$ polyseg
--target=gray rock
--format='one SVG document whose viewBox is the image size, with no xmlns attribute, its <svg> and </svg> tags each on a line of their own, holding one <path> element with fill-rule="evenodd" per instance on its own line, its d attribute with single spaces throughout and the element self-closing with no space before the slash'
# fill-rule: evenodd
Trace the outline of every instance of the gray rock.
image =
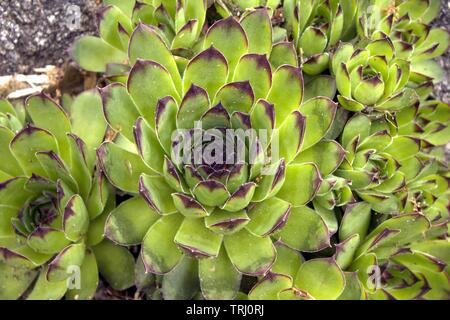
<svg viewBox="0 0 450 320">
<path fill-rule="evenodd" d="M 49 64 L 61 65 L 68 56 L 67 51 L 74 39 L 82 34 L 96 33 L 96 22 L 95 13 L 98 7 L 98 1 L 92 0 L 0 0 L 0 75 L 4 75 L 16 73 L 30 73 L 35 67 L 42 67 Z"/>
</svg>

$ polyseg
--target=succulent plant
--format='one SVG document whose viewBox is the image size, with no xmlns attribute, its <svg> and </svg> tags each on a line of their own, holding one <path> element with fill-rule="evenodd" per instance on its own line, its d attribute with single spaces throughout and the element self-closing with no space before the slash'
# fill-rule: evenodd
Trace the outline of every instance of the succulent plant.
<svg viewBox="0 0 450 320">
<path fill-rule="evenodd" d="M 352 38 L 351 34 L 354 33 L 354 22 L 357 9 L 357 1 L 353 0 L 347 1 L 335 1 L 309 0 L 305 1 L 295 0 L 285 0 L 283 3 L 284 14 L 286 21 L 286 28 L 296 46 L 303 63 L 302 66 L 304 72 L 309 75 L 316 75 L 321 73 L 328 69 L 330 59 L 330 55 L 329 51 L 341 40 Z"/>
<path fill-rule="evenodd" d="M 74 58 L 83 69 L 105 74 L 97 89 L 75 97 L 62 96 L 62 107 L 44 93 L 30 97 L 24 103 L 0 101 L 0 299 L 93 299 L 101 278 L 117 291 L 136 286 L 135 296 L 150 299 L 271 299 L 294 300 L 333 299 L 450 299 L 450 206 L 448 146 L 450 139 L 450 105 L 430 98 L 434 83 L 440 80 L 442 71 L 433 59 L 449 49 L 449 33 L 429 25 L 439 12 L 439 1 L 433 0 L 284 0 L 140 0 L 104 0 L 99 16 L 99 37 L 83 36 L 71 47 Z"/>
<path fill-rule="evenodd" d="M 73 45 L 72 52 L 75 61 L 84 69 L 96 72 L 105 72 L 108 77 L 116 77 L 125 75 L 129 70 L 129 64 L 134 64 L 134 57 L 127 55 L 130 44 L 133 38 L 139 38 L 141 28 L 152 28 L 171 50 L 181 55 L 190 56 L 195 52 L 194 48 L 201 34 L 206 16 L 207 0 L 151 0 L 139 1 L 103 0 L 103 7 L 98 14 L 98 28 L 100 37 L 84 36 L 77 40 Z M 137 49 L 145 51 L 147 47 L 143 46 Z M 141 27 L 136 29 L 136 25 Z"/>
<path fill-rule="evenodd" d="M 398 299 L 447 299 L 450 286 L 448 270 L 450 244 L 447 239 L 448 233 L 450 194 L 448 190 L 448 167 L 440 149 L 450 141 L 447 133 L 450 106 L 438 101 L 428 101 L 401 110 L 395 117 L 388 115 L 381 116 L 376 114 L 370 117 L 359 112 L 348 120 L 341 137 L 342 144 L 346 149 L 345 158 L 333 175 L 349 180 L 348 186 L 356 195 L 346 204 L 339 224 L 334 209 L 336 201 L 326 202 L 327 197 L 316 196 L 313 201 L 314 208 L 321 213 L 330 233 L 336 233 L 340 242 L 335 245 L 335 254 L 329 258 L 320 257 L 306 261 L 298 252 L 277 241 L 277 260 L 270 271 L 262 278 L 249 294 L 250 299 Z M 321 147 L 328 155 L 334 154 L 327 148 Z"/>
<path fill-rule="evenodd" d="M 334 52 L 331 63 L 333 72 L 336 77 L 336 82 L 339 93 L 338 100 L 343 107 L 350 111 L 361 111 L 367 108 L 382 112 L 390 111 L 395 112 L 406 106 L 414 105 L 419 99 L 417 94 L 413 89 L 405 87 L 409 80 L 410 70 L 410 63 L 406 60 L 401 59 L 396 57 L 395 49 L 389 37 L 384 37 L 370 42 L 363 48 L 355 48 L 351 43 L 341 43 L 339 47 Z"/>
<path fill-rule="evenodd" d="M 428 0 L 424 1 L 418 0 L 399 1 L 387 0 L 378 0 L 376 1 L 362 1 L 358 15 L 359 19 L 357 26 L 358 35 L 362 40 L 369 39 L 377 39 L 388 35 L 392 40 L 397 57 L 411 62 L 410 85 L 428 93 L 432 90 L 432 82 L 440 81 L 444 75 L 438 63 L 432 60 L 446 52 L 450 43 L 450 37 L 447 31 L 438 27 L 431 27 L 430 24 L 439 13 L 440 5 L 440 0 Z"/>
<path fill-rule="evenodd" d="M 154 38 L 153 53 L 155 60 L 137 60 L 131 71 L 127 85 L 114 84 L 102 89 L 105 117 L 118 134 L 114 142 L 105 142 L 97 152 L 102 168 L 111 183 L 121 190 L 138 195 L 121 204 L 107 219 L 106 236 L 121 245 L 142 244 L 141 255 L 147 272 L 165 274 L 163 283 L 165 298 L 175 297 L 170 292 L 178 292 L 178 297 L 191 298 L 196 291 L 176 290 L 170 287 L 183 285 L 174 277 L 194 277 L 198 274 L 203 295 L 207 298 L 233 298 L 239 287 L 241 274 L 254 275 L 264 274 L 275 261 L 276 252 L 271 239 L 272 235 L 296 249 L 314 251 L 329 246 L 329 233 L 321 215 L 305 206 L 317 193 L 322 179 L 318 166 L 309 161 L 319 149 L 312 150 L 330 129 L 336 112 L 336 104 L 326 97 L 316 97 L 302 103 L 303 79 L 293 50 L 283 44 L 272 47 L 270 21 L 266 8 L 252 9 L 238 22 L 232 17 L 218 21 L 208 30 L 203 44 L 204 50 L 190 60 L 182 75 L 178 73 L 173 56 L 158 38 Z M 250 131 L 259 130 L 244 143 L 229 137 L 232 130 Z M 323 159 L 323 172 L 332 172 L 339 164 L 339 158 Z M 230 141 L 231 148 L 223 152 L 219 141 Z M 184 129 L 189 135 L 174 139 L 173 133 Z M 196 155 L 185 150 L 200 149 L 200 158 Z M 186 147 L 180 148 L 183 141 L 194 141 Z M 223 41 L 226 33 L 234 41 Z M 295 230 L 303 224 L 304 234 Z M 298 181 L 302 181 L 302 188 L 296 188 Z M 237 157 L 242 150 L 246 157 Z M 195 134 L 201 139 L 195 142 Z M 148 36 L 154 31 L 147 29 Z M 180 149 L 183 160 L 179 160 Z M 280 232 L 275 232 L 286 224 Z"/>
<path fill-rule="evenodd" d="M 370 299 L 398 299 L 402 300 L 421 299 L 448 299 L 448 294 L 450 287 L 448 263 L 450 262 L 448 255 L 450 245 L 448 241 L 433 235 L 439 226 L 433 226 L 432 222 L 423 214 L 417 212 L 397 215 L 379 224 L 373 231 L 366 235 L 369 224 L 370 208 L 367 203 L 361 202 L 347 209 L 342 222 L 339 236 L 342 241 L 336 248 L 335 258 L 337 262 L 345 272 L 347 283 L 346 288 L 340 297 L 344 299 L 357 299 L 361 296 Z"/>
<path fill-rule="evenodd" d="M 93 297 L 97 287 L 99 269 L 113 287 L 124 289 L 133 284 L 133 275 L 126 269 L 134 264 L 134 259 L 128 251 L 104 239 L 103 232 L 104 221 L 115 205 L 115 193 L 95 165 L 95 149 L 103 140 L 107 123 L 103 120 L 100 95 L 87 92 L 75 99 L 70 118 L 61 107 L 45 95 L 31 96 L 26 102 L 27 121 L 9 102 L 1 101 L 1 118 L 10 120 L 9 124 L 2 121 L 0 146 L 3 159 L 0 165 L 1 178 L 0 189 L 0 298 L 5 299 L 16 299 L 25 294 L 26 299 L 59 299 L 64 296 L 71 299 L 88 299 Z M 107 259 L 115 259 L 114 266 Z M 74 286 L 69 285 L 74 281 Z"/>
</svg>

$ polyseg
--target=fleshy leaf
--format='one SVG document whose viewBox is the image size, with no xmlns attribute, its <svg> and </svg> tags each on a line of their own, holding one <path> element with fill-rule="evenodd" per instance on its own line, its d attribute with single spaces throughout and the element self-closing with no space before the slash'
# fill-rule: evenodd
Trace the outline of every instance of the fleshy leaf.
<svg viewBox="0 0 450 320">
<path fill-rule="evenodd" d="M 66 239 L 64 233 L 61 231 L 47 227 L 38 227 L 28 236 L 27 243 L 31 248 L 39 253 L 48 254 L 53 254 L 57 253 L 70 243 L 70 241 Z"/>
<path fill-rule="evenodd" d="M 107 238 L 121 245 L 136 245 L 140 243 L 149 229 L 160 217 L 148 204 L 142 197 L 138 196 L 123 202 L 115 209 L 111 212 L 106 222 L 105 229 L 105 234 Z"/>
<path fill-rule="evenodd" d="M 107 63 L 122 63 L 126 61 L 127 57 L 126 53 L 110 45 L 103 40 L 99 38 L 91 36 L 84 36 L 75 42 L 72 48 L 72 54 L 76 62 L 84 69 L 94 72 L 105 72 Z"/>
<path fill-rule="evenodd" d="M 318 143 L 312 147 L 300 153 L 295 159 L 295 163 L 303 163 L 312 162 L 316 164 L 322 176 L 325 177 L 334 172 L 339 166 L 343 160 L 345 155 L 345 151 L 338 143 L 334 141 L 329 140 L 327 141 L 322 141 Z"/>
<path fill-rule="evenodd" d="M 178 248 L 174 241 L 174 238 L 183 220 L 183 216 L 178 214 L 174 214 L 172 215 L 164 216 L 152 225 L 143 239 L 142 248 L 142 256 L 145 266 L 146 271 L 158 274 L 164 274 L 172 271 L 182 258 L 182 253 Z"/>
<path fill-rule="evenodd" d="M 279 147 L 278 145 L 279 159 L 284 158 L 284 159 L 288 165 L 293 160 L 294 160 L 300 151 L 302 144 L 304 140 L 304 136 L 306 128 L 305 123 L 307 120 L 300 112 L 296 110 L 289 114 L 274 136 L 274 141 L 278 141 Z M 271 155 L 274 157 L 274 154 Z M 273 144 L 276 142 L 272 142 Z"/>
<path fill-rule="evenodd" d="M 222 248 L 216 258 L 206 259 L 201 259 L 198 261 L 199 265 L 199 276 L 202 293 L 205 298 L 211 300 L 223 300 L 234 299 L 239 289 L 241 279 L 241 275 L 234 267 L 230 261 L 224 248 Z"/>
<path fill-rule="evenodd" d="M 302 150 L 305 150 L 320 141 L 326 134 L 330 128 L 334 120 L 336 113 L 337 104 L 328 98 L 324 97 L 317 97 L 312 99 L 311 99 L 301 105 L 299 109 L 302 115 L 306 117 L 306 125 L 304 143 L 303 141 Z"/>
<path fill-rule="evenodd" d="M 195 121 L 200 121 L 201 116 L 209 109 L 210 104 L 208 94 L 204 89 L 193 84 L 186 93 L 182 101 L 176 117 L 177 122 L 177 128 L 182 129 L 187 129 L 194 128 Z"/>
<path fill-rule="evenodd" d="M 314 260 L 309 260 L 302 264 L 296 276 L 294 283 L 295 287 L 304 290 L 317 299 L 330 300 L 338 298 L 345 288 L 345 278 L 344 274 L 333 259 L 312 259 Z"/>
<path fill-rule="evenodd" d="M 157 63 L 157 62 L 145 60 L 138 60 L 134 65 L 130 72 L 127 85 L 128 90 L 140 113 L 152 125 L 154 120 L 158 101 L 167 96 L 172 96 L 177 101 L 179 101 L 179 96 L 174 83 L 170 74 L 162 65 Z"/>
<path fill-rule="evenodd" d="M 72 268 L 81 266 L 85 257 L 85 252 L 86 248 L 84 244 L 80 243 L 81 244 L 73 244 L 65 248 L 52 260 L 48 266 L 47 274 L 46 276 L 48 281 L 52 282 L 56 282 L 66 280 L 71 274 L 73 270 Z"/>
<path fill-rule="evenodd" d="M 284 120 L 293 110 L 297 110 L 302 102 L 304 88 L 302 72 L 300 68 L 295 67 L 288 65 L 281 65 L 274 73 L 272 79 L 273 83 L 267 96 L 267 100 L 274 104 L 278 127 L 282 124 Z M 286 92 L 290 92 L 287 96 Z"/>
<path fill-rule="evenodd" d="M 223 206 L 224 210 L 232 212 L 238 211 L 248 206 L 253 197 L 256 188 L 256 184 L 252 182 L 247 182 L 249 183 L 242 184 L 230 197 Z"/>
<path fill-rule="evenodd" d="M 288 246 L 299 251 L 312 252 L 319 251 L 330 246 L 330 238 L 328 229 L 326 224 L 320 215 L 313 210 L 307 207 L 293 207 L 285 225 L 278 234 L 282 242 Z"/>
<path fill-rule="evenodd" d="M 140 155 L 144 161 L 150 168 L 159 173 L 163 172 L 164 155 L 164 151 L 159 142 L 154 130 L 148 123 L 144 118 L 139 118 L 134 125 L 133 131 L 134 137 L 138 151 Z"/>
<path fill-rule="evenodd" d="M 254 204 L 249 208 L 248 213 L 250 220 L 249 224 L 247 225 L 247 229 L 254 234 L 260 236 L 267 236 L 284 227 L 285 224 L 288 218 L 292 207 L 289 203 L 275 197 L 273 197 L 262 202 Z"/>
<path fill-rule="evenodd" d="M 147 60 L 151 60 L 164 67 L 170 74 L 177 91 L 180 92 L 181 86 L 181 79 L 174 57 L 166 46 L 164 42 L 158 34 L 153 28 L 142 23 L 139 23 L 131 37 L 128 50 L 130 64 L 134 65 L 138 59 Z"/>
<path fill-rule="evenodd" d="M 248 113 L 252 107 L 254 100 L 254 96 L 252 88 L 248 81 L 242 81 L 240 82 L 232 82 L 225 85 L 218 91 L 214 99 L 213 105 L 220 103 L 225 107 L 229 114 L 231 114 L 236 111 Z"/>
<path fill-rule="evenodd" d="M 161 289 L 165 300 L 191 300 L 198 291 L 198 263 L 197 259 L 184 255 L 179 264 L 175 268 L 175 269 L 168 273 L 163 277 Z"/>
<path fill-rule="evenodd" d="M 110 142 L 106 142 L 101 145 L 97 151 L 98 159 L 100 163 L 102 170 L 108 178 L 109 181 L 115 186 L 122 190 L 134 193 L 139 192 L 139 178 L 142 173 L 152 174 L 154 173 L 142 160 L 140 156 L 122 148 L 115 144 Z"/>
<path fill-rule="evenodd" d="M 282 65 L 291 65 L 295 67 L 298 67 L 297 54 L 294 47 L 292 43 L 288 42 L 279 42 L 273 46 L 271 51 L 269 60 L 271 64 L 273 69 L 275 70 Z"/>
<path fill-rule="evenodd" d="M 33 288 L 30 293 L 26 296 L 26 300 L 59 300 L 63 297 L 66 292 L 67 288 L 67 282 L 66 280 L 54 282 L 49 282 L 46 278 L 46 272 L 47 272 L 46 268 L 41 271 L 37 280 Z"/>
<path fill-rule="evenodd" d="M 336 245 L 336 249 L 334 257 L 336 261 L 340 268 L 344 270 L 348 268 L 352 262 L 357 248 L 360 242 L 359 234 L 354 234 L 349 237 L 344 241 Z"/>
<path fill-rule="evenodd" d="M 248 224 L 249 220 L 250 220 L 245 211 L 241 210 L 236 212 L 230 212 L 226 211 L 216 208 L 211 215 L 205 218 L 205 225 L 210 229 L 216 233 L 221 234 L 230 234 L 238 231 Z"/>
<path fill-rule="evenodd" d="M 213 180 L 205 180 L 207 181 L 202 181 L 197 184 L 194 189 L 193 192 L 196 198 L 203 204 L 207 206 L 219 206 L 223 205 L 228 198 L 229 197 L 229 193 L 226 188 L 223 184 L 217 181 Z"/>
<path fill-rule="evenodd" d="M 103 105 L 103 109 L 105 117 L 111 127 L 118 132 L 122 133 L 128 140 L 133 141 L 133 126 L 135 122 L 140 115 L 134 103 L 129 95 L 125 86 L 119 83 L 115 83 L 100 89 Z"/>
<path fill-rule="evenodd" d="M 299 206 L 308 203 L 316 194 L 320 186 L 322 179 L 316 165 L 311 163 L 305 164 L 292 164 L 286 167 L 286 179 L 281 189 L 277 194 L 278 197 L 290 203 L 294 206 Z M 302 188 L 298 188 L 298 182 L 302 181 Z"/>
<path fill-rule="evenodd" d="M 81 237 L 85 235 L 88 229 L 89 225 L 89 215 L 86 207 L 81 196 L 77 195 L 73 195 L 68 201 L 64 209 L 63 222 L 63 227 L 65 234 L 67 238 L 73 241 L 78 241 Z"/>
<path fill-rule="evenodd" d="M 99 278 L 97 264 L 94 254 L 91 250 L 87 250 L 82 264 L 80 270 L 80 289 L 73 288 L 69 288 L 65 295 L 66 299 L 75 300 L 92 300 L 97 289 Z"/>
<path fill-rule="evenodd" d="M 193 58 L 188 64 L 185 71 L 183 79 L 183 91 L 185 92 L 194 84 L 206 90 L 206 91 L 210 97 L 214 97 L 219 88 L 225 84 L 228 74 L 228 64 L 226 59 L 220 51 L 219 51 L 212 46 L 211 47 L 203 51 Z"/>
<path fill-rule="evenodd" d="M 181 249 L 194 256 L 201 257 L 217 257 L 222 243 L 223 236 L 215 233 L 205 227 L 204 219 L 192 218 L 185 218 L 178 231 L 174 239 L 175 242 Z"/>
<path fill-rule="evenodd" d="M 339 238 L 342 242 L 354 234 L 358 234 L 360 239 L 365 239 L 369 226 L 371 218 L 371 208 L 369 203 L 363 202 L 357 202 L 359 203 L 351 204 L 347 205 L 339 230 Z"/>
<path fill-rule="evenodd" d="M 276 251 L 269 237 L 259 237 L 252 234 L 245 229 L 224 237 L 224 243 L 226 251 L 231 261 L 238 271 L 245 274 L 254 275 L 258 275 L 263 274 L 268 271 L 273 264 L 276 258 Z"/>
<path fill-rule="evenodd" d="M 264 54 L 269 55 L 272 47 L 272 26 L 268 12 L 267 8 L 257 8 L 249 11 L 243 16 L 241 20 L 241 24 L 247 36 L 249 45 L 248 51 L 251 53 Z"/>
<path fill-rule="evenodd" d="M 103 112 L 101 97 L 98 91 L 89 91 L 82 93 L 75 98 L 71 106 L 71 113 L 72 133 L 78 136 L 86 144 L 88 152 L 86 154 L 86 162 L 87 160 L 89 170 L 93 170 L 95 159 L 95 151 L 103 141 L 105 136 L 107 125 Z"/>
<path fill-rule="evenodd" d="M 117 290 L 124 290 L 134 285 L 134 263 L 135 263 L 133 255 L 125 247 L 118 246 L 107 240 L 105 240 L 92 248 L 94 252 L 98 267 L 101 274 L 112 287 Z"/>
<path fill-rule="evenodd" d="M 31 126 L 27 126 L 18 133 L 10 143 L 10 147 L 12 152 L 27 175 L 36 174 L 42 176 L 46 176 L 46 173 L 36 158 L 35 153 L 43 150 L 57 152 L 57 148 L 56 141 L 52 135 L 48 131 Z"/>
<path fill-rule="evenodd" d="M 249 81 L 254 94 L 255 99 L 265 98 L 272 84 L 272 73 L 270 65 L 265 55 L 251 54 L 247 54 L 242 56 L 237 66 L 234 74 L 233 81 Z"/>
<path fill-rule="evenodd" d="M 281 274 L 269 273 L 260 281 L 253 287 L 249 294 L 249 300 L 278 300 L 278 295 L 283 291 L 292 288 L 292 278 L 288 276 Z"/>
<path fill-rule="evenodd" d="M 205 38 L 204 48 L 208 48 L 212 45 L 220 51 L 227 59 L 231 74 L 232 73 L 240 57 L 247 52 L 248 45 L 246 33 L 240 24 L 232 17 L 228 17 L 228 18 L 220 20 L 214 23 L 208 31 Z M 222 40 L 227 39 L 227 42 Z"/>
<path fill-rule="evenodd" d="M 70 152 L 67 139 L 66 134 L 71 131 L 71 127 L 69 119 L 67 115 L 63 109 L 46 95 L 41 94 L 30 97 L 27 101 L 27 111 L 35 125 L 40 128 L 47 130 L 53 134 L 58 143 L 59 153 L 64 161 L 69 161 L 70 157 Z"/>
<path fill-rule="evenodd" d="M 159 176 L 155 176 L 147 175 L 143 174 L 139 179 L 139 191 L 141 195 L 148 203 L 154 210 L 160 214 L 169 214 L 177 212 L 171 196 L 171 194 L 174 190 L 168 185 L 163 177 Z"/>
</svg>

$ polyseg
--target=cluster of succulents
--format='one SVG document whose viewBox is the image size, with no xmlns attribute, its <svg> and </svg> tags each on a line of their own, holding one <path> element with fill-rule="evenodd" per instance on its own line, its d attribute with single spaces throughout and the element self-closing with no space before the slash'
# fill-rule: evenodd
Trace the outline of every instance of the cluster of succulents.
<svg viewBox="0 0 450 320">
<path fill-rule="evenodd" d="M 78 96 L 64 109 L 44 94 L 29 97 L 24 104 L 0 101 L 0 229 L 0 299 L 92 299 L 101 279 L 118 291 L 135 286 L 136 295 L 150 299 L 274 299 L 300 300 L 323 299 L 449 299 L 450 285 L 450 172 L 445 147 L 450 141 L 450 105 L 433 99 L 433 83 L 440 80 L 442 71 L 433 59 L 448 50 L 449 36 L 444 30 L 428 26 L 439 11 L 439 1 L 320 0 L 248 1 L 164 0 L 122 1 L 106 0 L 99 16 L 99 37 L 87 36 L 79 39 L 72 48 L 73 58 L 86 70 L 102 73 L 105 85 Z"/>
</svg>

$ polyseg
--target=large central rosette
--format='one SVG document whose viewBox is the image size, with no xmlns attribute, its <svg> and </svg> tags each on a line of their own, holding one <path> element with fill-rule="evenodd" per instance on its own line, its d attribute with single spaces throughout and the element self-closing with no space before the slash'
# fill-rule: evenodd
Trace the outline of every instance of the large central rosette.
<svg viewBox="0 0 450 320">
<path fill-rule="evenodd" d="M 134 196 L 121 204 L 109 217 L 105 230 L 108 238 L 122 245 L 142 244 L 140 262 L 148 273 L 165 274 L 162 285 L 164 298 L 193 298 L 198 286 L 185 287 L 179 277 L 199 282 L 204 298 L 233 298 L 239 288 L 242 274 L 254 276 L 267 273 L 277 256 L 272 237 L 282 241 L 298 250 L 317 251 L 329 246 L 330 232 L 320 215 L 305 205 L 317 194 L 322 180 L 320 166 L 296 157 L 299 153 L 316 145 L 330 129 L 336 112 L 336 104 L 326 97 L 316 97 L 302 104 L 304 87 L 302 74 L 292 45 L 284 42 L 272 46 L 272 31 L 267 9 L 260 8 L 248 12 L 238 23 L 233 17 L 218 21 L 206 33 L 202 51 L 184 64 L 174 57 L 153 29 L 144 25 L 138 26 L 132 35 L 129 56 L 136 61 L 130 73 L 127 86 L 115 82 L 102 90 L 105 117 L 117 134 L 112 141 L 105 142 L 98 150 L 98 157 L 104 172 L 113 185 Z M 323 173 L 328 174 L 336 168 L 342 160 L 331 157 L 324 161 Z M 302 220 L 315 232 L 298 233 L 295 226 Z M 152 43 L 145 52 L 136 52 L 139 42 Z M 287 231 L 278 231 L 287 223 Z"/>
</svg>

